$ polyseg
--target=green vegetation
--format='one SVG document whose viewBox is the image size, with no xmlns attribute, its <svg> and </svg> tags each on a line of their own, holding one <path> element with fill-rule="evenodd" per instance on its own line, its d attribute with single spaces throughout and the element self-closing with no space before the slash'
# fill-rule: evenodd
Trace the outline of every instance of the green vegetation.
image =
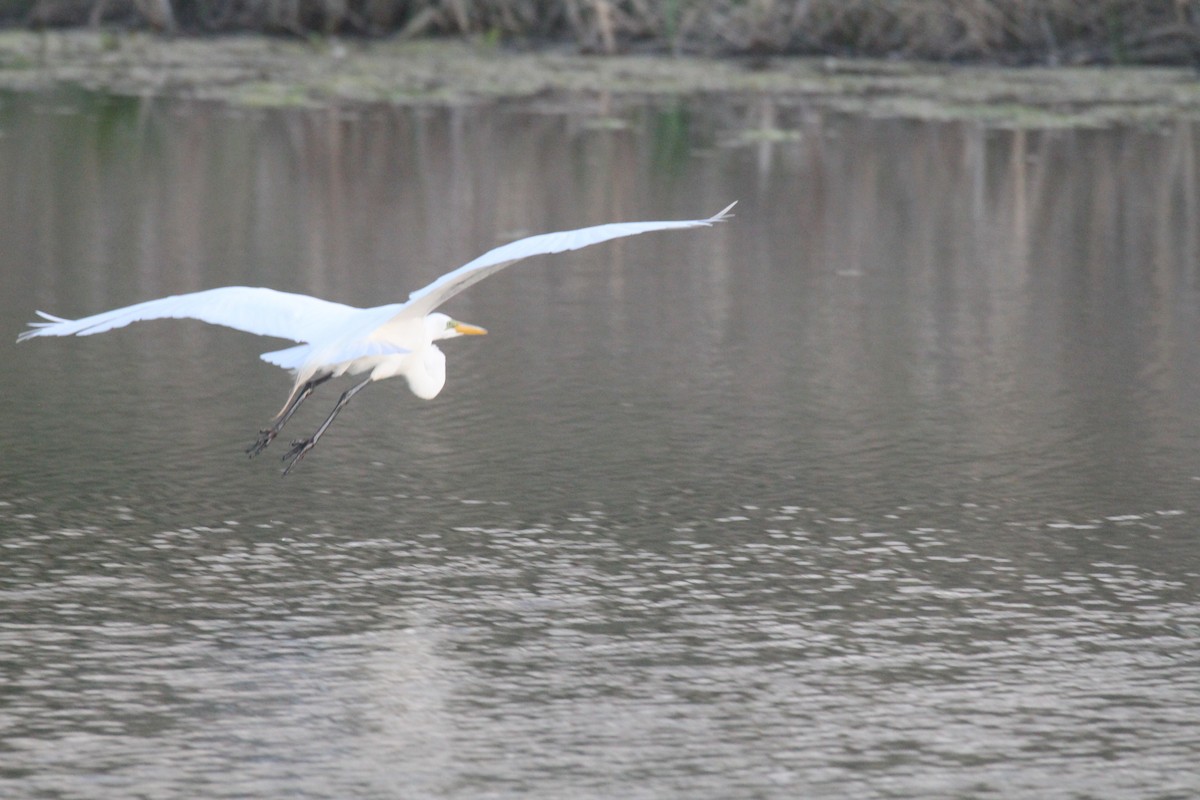
<svg viewBox="0 0 1200 800">
<path fill-rule="evenodd" d="M 1194 68 L 1141 66 L 1122 68 L 952 66 L 898 60 L 776 57 L 763 63 L 745 58 L 673 58 L 650 55 L 575 55 L 560 47 L 523 52 L 501 51 L 479 39 L 358 40 L 328 37 L 307 38 L 252 35 L 169 37 L 136 30 L 0 31 L 0 90 L 57 92 L 66 87 L 131 97 L 187 97 L 255 107 L 447 104 L 550 98 L 587 111 L 589 127 L 613 127 L 626 123 L 628 110 L 655 96 L 670 113 L 656 122 L 656 157 L 671 162 L 671 139 L 690 124 L 680 99 L 707 94 L 727 94 L 743 106 L 745 138 L 763 143 L 796 136 L 791 125 L 780 125 L 775 111 L 798 108 L 891 117 L 974 120 L 986 126 L 1045 128 L 1135 123 L 1153 125 L 1167 120 L 1200 119 L 1200 81 Z"/>
<path fill-rule="evenodd" d="M 1117 64 L 1195 64 L 1200 62 L 1200 0 L 425 0 L 37 0 L 0 0 L 0 25 L 39 27 L 115 26 L 199 33 L 259 32 L 304 37 L 334 35 L 423 37 L 468 36 L 489 43 L 521 47 L 565 43 L 584 53 L 684 53 L 696 55 L 821 55 L 1046 65 Z"/>
</svg>

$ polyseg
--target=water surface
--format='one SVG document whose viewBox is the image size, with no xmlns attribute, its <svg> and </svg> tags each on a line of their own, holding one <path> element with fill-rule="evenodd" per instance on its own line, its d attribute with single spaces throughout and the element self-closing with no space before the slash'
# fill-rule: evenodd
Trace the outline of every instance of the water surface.
<svg viewBox="0 0 1200 800">
<path fill-rule="evenodd" d="M 846 117 L 749 100 L 638 106 L 615 115 L 601 103 L 243 112 L 200 103 L 6 95 L 0 106 L 0 258 L 4 388 L 0 395 L 0 795 L 23 797 L 1180 797 L 1200 790 L 1200 549 L 1196 537 L 1200 467 L 1200 245 L 1195 126 L 1042 132 Z M 365 306 L 394 300 L 495 245 L 522 235 L 617 220 L 708 216 L 736 198 L 738 218 L 709 230 L 655 234 L 517 266 L 457 297 L 446 309 L 492 334 L 448 342 L 448 388 L 429 404 L 389 381 L 359 394 L 318 448 L 284 481 L 272 451 L 253 461 L 241 452 L 287 396 L 288 377 L 256 356 L 283 344 L 192 322 L 147 323 L 93 338 L 10 343 L 36 308 L 70 317 L 219 284 L 265 285 Z M 314 429 L 343 386 L 316 394 L 291 427 Z"/>
</svg>

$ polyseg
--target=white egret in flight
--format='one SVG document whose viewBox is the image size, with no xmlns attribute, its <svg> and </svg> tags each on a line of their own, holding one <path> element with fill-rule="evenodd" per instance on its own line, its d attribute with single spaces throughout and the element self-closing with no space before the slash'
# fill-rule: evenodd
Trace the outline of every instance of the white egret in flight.
<svg viewBox="0 0 1200 800">
<path fill-rule="evenodd" d="M 30 323 L 31 329 L 20 333 L 18 341 L 43 336 L 89 335 L 116 329 L 138 321 L 169 318 L 190 318 L 257 334 L 294 340 L 299 345 L 262 354 L 261 359 L 294 372 L 295 383 L 285 404 L 246 452 L 253 458 L 266 448 L 315 388 L 335 376 L 369 373 L 366 379 L 345 391 L 312 436 L 294 441 L 282 460 L 290 460 L 283 472 L 285 476 L 315 445 L 350 399 L 371 382 L 402 375 L 417 398 L 433 399 L 445 384 L 445 355 L 433 342 L 463 335 L 485 334 L 485 329 L 434 312 L 442 303 L 484 278 L 524 258 L 579 249 L 606 241 L 654 231 L 708 226 L 729 217 L 733 204 L 709 219 L 615 223 L 529 237 L 497 247 L 412 293 L 406 302 L 363 309 L 298 294 L 238 286 L 224 287 L 152 300 L 74 320 L 37 312 L 46 321 Z"/>
</svg>

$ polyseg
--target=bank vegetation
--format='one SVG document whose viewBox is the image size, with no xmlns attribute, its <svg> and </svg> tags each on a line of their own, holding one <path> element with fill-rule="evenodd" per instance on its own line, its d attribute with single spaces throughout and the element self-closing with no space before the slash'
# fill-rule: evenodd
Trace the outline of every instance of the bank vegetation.
<svg viewBox="0 0 1200 800">
<path fill-rule="evenodd" d="M 775 55 L 863 56 L 972 63 L 1060 65 L 1105 64 L 1200 64 L 1200 0 L 0 0 L 0 24 L 9 26 L 146 28 L 187 35 L 244 32 L 300 36 L 423 37 L 467 35 L 518 48 L 569 47 L 584 53 L 659 53 L 764 57 Z"/>
</svg>

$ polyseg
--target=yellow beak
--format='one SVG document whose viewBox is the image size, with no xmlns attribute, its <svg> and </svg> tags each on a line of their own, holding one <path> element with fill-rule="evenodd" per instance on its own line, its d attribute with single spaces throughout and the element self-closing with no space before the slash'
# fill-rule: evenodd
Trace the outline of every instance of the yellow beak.
<svg viewBox="0 0 1200 800">
<path fill-rule="evenodd" d="M 487 330 L 481 327 L 462 322 L 454 321 L 454 328 L 460 335 L 483 335 L 487 334 Z"/>
</svg>

